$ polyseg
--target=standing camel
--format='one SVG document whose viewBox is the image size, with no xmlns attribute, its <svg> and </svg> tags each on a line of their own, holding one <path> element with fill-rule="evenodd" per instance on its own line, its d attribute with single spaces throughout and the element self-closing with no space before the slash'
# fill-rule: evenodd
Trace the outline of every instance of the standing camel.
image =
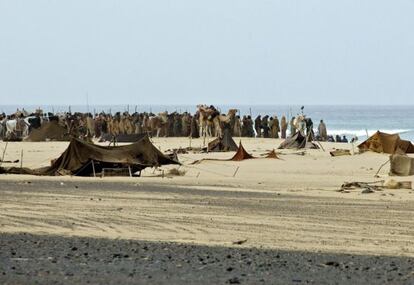
<svg viewBox="0 0 414 285">
<path fill-rule="evenodd" d="M 223 134 L 223 123 L 227 123 L 231 124 L 231 129 L 233 129 L 234 124 L 234 120 L 236 116 L 238 110 L 236 109 L 229 109 L 227 115 L 220 114 L 213 119 L 215 130 L 215 136 L 217 137 L 221 137 Z"/>
<path fill-rule="evenodd" d="M 200 137 L 204 137 L 205 138 L 206 136 L 211 137 L 212 135 L 212 130 L 214 126 L 214 121 L 213 123 L 214 118 L 219 114 L 215 108 L 206 106 L 207 105 L 198 105 L 197 108 L 198 108 L 199 116 L 199 129 Z"/>
</svg>

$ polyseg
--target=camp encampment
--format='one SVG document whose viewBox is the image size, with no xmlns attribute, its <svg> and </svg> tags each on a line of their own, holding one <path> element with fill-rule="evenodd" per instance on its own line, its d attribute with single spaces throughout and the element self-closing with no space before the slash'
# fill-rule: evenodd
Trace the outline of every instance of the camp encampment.
<svg viewBox="0 0 414 285">
<path fill-rule="evenodd" d="M 281 143 L 278 149 L 319 149 L 319 146 L 314 143 L 300 132 L 299 131 L 294 134 Z"/>
<path fill-rule="evenodd" d="M 394 154 L 396 155 L 391 155 L 390 160 L 390 175 L 401 176 L 409 176 L 414 175 L 414 158 L 404 155 Z"/>
<path fill-rule="evenodd" d="M 54 121 L 49 121 L 51 122 L 46 122 L 42 124 L 40 128 L 32 130 L 27 138 L 24 139 L 25 141 L 34 142 L 49 141 L 47 140 L 58 141 L 70 141 L 70 137 L 66 128 L 60 125 L 58 122 Z"/>
<path fill-rule="evenodd" d="M 208 144 L 208 152 L 220 152 L 233 151 L 237 151 L 238 148 L 231 135 L 229 132 L 224 132 L 223 136 L 215 139 Z"/>
<path fill-rule="evenodd" d="M 371 151 L 379 153 L 385 153 L 389 154 L 400 153 L 414 153 L 414 145 L 410 141 L 402 140 L 398 134 L 389 134 L 378 131 L 365 141 L 358 146 L 360 152 Z"/>
<path fill-rule="evenodd" d="M 54 175 L 96 176 L 101 173 L 106 169 L 126 169 L 131 175 L 147 167 L 155 167 L 167 164 L 179 164 L 178 162 L 169 158 L 160 152 L 150 141 L 147 135 L 142 135 L 138 141 L 130 145 L 106 147 L 97 145 L 73 138 L 68 147 L 59 158 L 53 161 L 51 166 L 38 169 L 16 168 L 6 168 L 0 169 L 0 173 L 13 174 Z"/>
</svg>

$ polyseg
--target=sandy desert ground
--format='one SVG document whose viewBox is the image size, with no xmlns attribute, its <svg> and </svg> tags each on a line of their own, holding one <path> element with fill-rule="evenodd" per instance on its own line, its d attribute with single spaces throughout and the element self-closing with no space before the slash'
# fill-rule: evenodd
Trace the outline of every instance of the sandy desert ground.
<svg viewBox="0 0 414 285">
<path fill-rule="evenodd" d="M 1 256 L 3 283 L 18 284 L 29 280 L 83 283 L 79 276 L 64 275 L 67 270 L 49 270 L 48 274 L 38 274 L 47 269 L 48 265 L 31 270 L 21 265 L 25 258 L 34 258 L 48 248 L 63 243 L 67 245 L 93 240 L 98 241 L 106 248 L 131 241 L 141 245 L 158 246 L 147 265 L 158 273 L 150 279 L 136 279 L 123 273 L 122 265 L 114 265 L 118 275 L 111 281 L 123 280 L 132 284 L 136 280 L 156 284 L 173 283 L 201 284 L 228 283 L 257 284 L 260 280 L 266 284 L 288 284 L 293 283 L 336 284 L 414 284 L 414 268 L 411 263 L 414 257 L 414 191 L 406 189 L 386 190 L 365 194 L 359 188 L 346 193 L 337 191 L 344 182 L 360 181 L 369 182 L 389 179 L 389 165 L 382 167 L 378 177 L 374 177 L 379 167 L 389 159 L 385 154 L 368 153 L 337 157 L 331 157 L 328 151 L 336 148 L 357 149 L 350 144 L 323 143 L 324 150 L 307 150 L 304 155 L 288 150 L 279 151 L 279 159 L 255 159 L 238 162 L 224 161 L 207 161 L 194 165 L 189 163 L 202 158 L 230 158 L 233 153 L 183 154 L 178 156 L 183 165 L 178 168 L 186 172 L 184 176 L 168 176 L 168 170 L 175 167 L 167 166 L 160 169 L 146 169 L 140 178 L 118 177 L 92 178 L 66 177 L 0 176 L 0 212 L 1 246 L 11 250 Z M 255 262 L 246 265 L 245 259 L 239 260 L 237 270 L 225 271 L 228 266 L 236 268 L 232 262 L 217 263 L 199 272 L 192 267 L 183 266 L 195 274 L 186 274 L 179 268 L 181 279 L 175 274 L 176 267 L 162 271 L 154 260 L 161 260 L 158 247 L 168 248 L 193 265 L 195 256 L 189 253 L 177 253 L 183 246 L 191 246 L 197 254 L 208 251 L 226 261 L 227 251 L 242 253 Z M 26 143 L 8 143 L 5 160 L 19 159 L 23 149 L 23 167 L 45 166 L 65 149 L 68 143 L 60 142 Z M 242 138 L 243 146 L 256 157 L 278 147 L 280 140 Z M 187 138 L 153 138 L 154 144 L 162 150 L 189 146 L 190 142 Z M 10 252 L 19 247 L 26 236 L 30 239 L 45 245 L 29 256 L 21 253 L 21 260 Z M 63 266 L 73 266 L 76 258 L 62 256 L 59 251 L 44 253 L 53 259 L 54 253 Z M 279 269 L 261 271 L 251 265 L 259 263 L 265 259 Z M 276 254 L 286 256 L 286 272 L 274 264 Z M 99 284 L 100 278 L 109 274 L 96 276 L 86 271 L 91 283 Z M 201 147 L 202 140 L 191 140 L 192 147 Z M 413 181 L 413 177 L 391 177 L 396 180 Z M 103 257 L 103 262 L 96 271 L 104 270 L 108 265 Z M 125 268 L 131 268 L 131 258 L 126 258 Z M 269 252 L 272 258 L 261 258 L 263 252 Z M 21 268 L 17 275 L 10 267 Z M 174 265 L 183 263 L 174 258 Z M 0 142 L 0 152 L 6 143 Z M 364 263 L 368 269 L 362 274 Z M 126 246 L 125 251 L 130 251 L 132 247 Z M 390 270 L 392 263 L 397 269 Z"/>
</svg>

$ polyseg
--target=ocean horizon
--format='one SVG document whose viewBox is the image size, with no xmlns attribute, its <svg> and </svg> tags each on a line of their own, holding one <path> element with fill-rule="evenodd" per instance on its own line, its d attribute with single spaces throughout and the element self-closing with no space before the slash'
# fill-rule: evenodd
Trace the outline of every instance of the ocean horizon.
<svg viewBox="0 0 414 285">
<path fill-rule="evenodd" d="M 304 114 L 313 119 L 315 129 L 322 118 L 327 126 L 328 134 L 333 135 L 345 135 L 349 138 L 356 136 L 361 140 L 374 133 L 378 130 L 388 133 L 398 133 L 402 138 L 414 141 L 414 105 L 316 105 L 304 105 Z M 108 105 L 30 105 L 15 105 L 0 105 L 0 111 L 9 114 L 13 113 L 18 109 L 24 109 L 30 112 L 40 108 L 45 112 L 51 112 L 58 113 L 71 111 L 74 112 L 87 112 L 96 113 L 103 112 L 112 113 L 129 111 L 130 113 L 137 112 L 150 112 L 157 113 L 165 111 L 172 112 L 186 112 L 195 113 L 197 109 L 196 105 L 161 105 L 136 105 L 132 104 Z M 299 105 L 215 105 L 221 112 L 226 113 L 228 109 L 232 108 L 239 109 L 239 116 L 250 115 L 254 118 L 258 115 L 278 116 L 279 120 L 283 114 L 289 119 L 301 112 Z"/>
</svg>

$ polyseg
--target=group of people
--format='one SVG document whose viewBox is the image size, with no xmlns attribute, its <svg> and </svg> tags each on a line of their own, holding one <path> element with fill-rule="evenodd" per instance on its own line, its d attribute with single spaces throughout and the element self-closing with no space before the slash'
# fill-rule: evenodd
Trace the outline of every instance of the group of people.
<svg viewBox="0 0 414 285">
<path fill-rule="evenodd" d="M 131 114 L 127 112 L 111 114 L 103 112 L 97 114 L 85 113 L 63 113 L 57 114 L 47 113 L 37 110 L 33 113 L 28 113 L 24 109 L 10 115 L 0 114 L 0 139 L 9 136 L 22 136 L 27 135 L 34 129 L 40 128 L 44 122 L 53 121 L 65 128 L 70 135 L 77 137 L 99 138 L 104 134 L 115 136 L 122 134 L 136 134 L 147 133 L 152 136 L 177 137 L 191 137 L 196 138 L 202 135 L 200 131 L 202 116 L 198 110 L 193 114 L 188 112 L 180 113 L 176 112 L 172 113 L 164 112 L 157 114 L 144 112 Z M 216 128 L 227 128 L 232 136 L 239 137 L 248 137 L 279 138 L 285 139 L 289 133 L 293 134 L 299 131 L 315 140 L 330 141 L 325 124 L 321 119 L 315 136 L 312 119 L 302 114 L 293 117 L 289 120 L 283 115 L 279 120 L 278 116 L 259 115 L 253 120 L 250 115 L 240 116 L 233 112 L 231 116 L 226 117 L 217 124 Z"/>
<path fill-rule="evenodd" d="M 279 138 L 285 139 L 287 134 L 288 125 L 286 117 L 284 116 L 281 117 L 280 122 L 277 116 L 270 117 L 267 115 L 264 116 L 258 115 L 255 119 L 254 123 L 256 135 L 256 137 L 273 138 Z"/>
</svg>

